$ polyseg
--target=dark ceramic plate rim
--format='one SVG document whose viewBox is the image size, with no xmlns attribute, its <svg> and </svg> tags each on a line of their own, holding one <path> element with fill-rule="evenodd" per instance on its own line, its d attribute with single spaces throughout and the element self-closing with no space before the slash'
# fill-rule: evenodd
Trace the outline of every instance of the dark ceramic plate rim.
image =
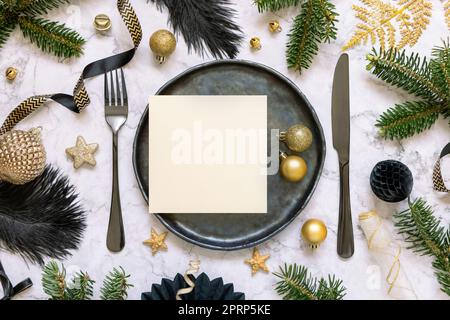
<svg viewBox="0 0 450 320">
<path fill-rule="evenodd" d="M 189 68 L 164 84 L 154 95 L 158 95 L 168 87 L 191 72 L 216 65 L 220 65 L 231 64 L 248 66 L 261 69 L 266 71 L 288 84 L 302 99 L 309 110 L 319 131 L 322 144 L 320 163 L 318 170 L 318 174 L 309 193 L 304 202 L 296 213 L 275 230 L 260 239 L 238 245 L 224 247 L 207 243 L 188 237 L 170 224 L 161 214 L 155 214 L 159 221 L 170 231 L 182 239 L 193 244 L 204 248 L 223 251 L 233 251 L 253 247 L 268 240 L 286 228 L 300 213 L 306 207 L 314 193 L 322 174 L 326 153 L 326 142 L 322 126 L 314 109 L 307 98 L 291 80 L 279 72 L 272 68 L 262 64 L 245 60 L 218 60 L 200 64 L 196 66 Z M 144 116 L 148 111 L 148 105 L 142 115 L 137 128 L 133 144 L 133 167 L 138 185 L 145 200 L 148 205 L 148 199 L 140 178 L 140 174 L 137 168 L 137 142 L 145 117 Z"/>
</svg>

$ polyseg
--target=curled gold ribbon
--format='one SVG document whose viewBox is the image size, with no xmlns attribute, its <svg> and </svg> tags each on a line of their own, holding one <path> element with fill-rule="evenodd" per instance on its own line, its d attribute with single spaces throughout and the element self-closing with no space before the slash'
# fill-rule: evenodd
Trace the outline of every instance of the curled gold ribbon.
<svg viewBox="0 0 450 320">
<path fill-rule="evenodd" d="M 194 274 L 198 272 L 200 268 L 200 261 L 198 260 L 191 260 L 189 263 L 189 269 L 185 272 L 184 276 L 184 280 L 185 280 L 189 287 L 180 289 L 177 292 L 176 296 L 176 300 L 182 300 L 181 295 L 183 295 L 188 294 L 192 292 L 195 286 L 195 284 L 189 276 Z"/>
</svg>

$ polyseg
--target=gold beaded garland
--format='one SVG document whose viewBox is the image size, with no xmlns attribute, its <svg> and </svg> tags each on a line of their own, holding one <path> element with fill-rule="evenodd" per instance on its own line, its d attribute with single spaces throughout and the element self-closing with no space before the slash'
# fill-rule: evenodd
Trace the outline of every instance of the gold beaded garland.
<svg viewBox="0 0 450 320">
<path fill-rule="evenodd" d="M 14 130 L 8 132 L 0 136 L 0 180 L 14 184 L 20 185 L 31 181 L 38 177 L 44 171 L 46 159 L 46 154 L 45 149 L 41 142 L 39 127 L 28 131 Z"/>
<path fill-rule="evenodd" d="M 312 133 L 309 128 L 300 124 L 292 126 L 285 132 L 280 132 L 280 140 L 286 143 L 289 149 L 295 152 L 302 152 L 306 150 L 311 146 L 313 138 Z"/>
<path fill-rule="evenodd" d="M 17 77 L 18 71 L 16 68 L 12 67 L 8 67 L 5 73 L 6 78 L 10 81 L 13 81 Z"/>
<path fill-rule="evenodd" d="M 260 50 L 262 46 L 261 47 L 261 42 L 259 37 L 252 37 L 250 40 L 250 46 L 251 48 L 256 50 Z"/>
<path fill-rule="evenodd" d="M 298 156 L 294 155 L 287 155 L 286 153 L 280 152 L 280 158 L 281 162 L 280 167 L 281 175 L 288 181 L 293 182 L 297 182 L 301 180 L 306 176 L 307 172 L 307 165 L 304 159 Z"/>
<path fill-rule="evenodd" d="M 173 33 L 165 29 L 161 29 L 153 33 L 150 38 L 149 43 L 151 50 L 155 53 L 157 61 L 161 64 L 165 62 L 166 58 L 174 52 L 176 48 L 176 39 Z"/>
<path fill-rule="evenodd" d="M 316 248 L 326 239 L 327 235 L 327 228 L 324 222 L 318 219 L 308 219 L 303 225 L 301 231 L 302 238 L 308 243 L 311 248 Z"/>
</svg>

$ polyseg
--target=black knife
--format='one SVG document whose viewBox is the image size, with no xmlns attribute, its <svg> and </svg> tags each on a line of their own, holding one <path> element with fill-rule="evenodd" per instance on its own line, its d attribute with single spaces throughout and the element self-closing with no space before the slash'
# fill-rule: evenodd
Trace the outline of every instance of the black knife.
<svg viewBox="0 0 450 320">
<path fill-rule="evenodd" d="M 333 80 L 332 103 L 332 123 L 333 145 L 338 154 L 340 178 L 340 194 L 339 213 L 338 234 L 337 251 L 339 255 L 344 258 L 348 258 L 352 256 L 354 252 L 354 242 L 352 222 L 349 183 L 349 162 L 350 140 L 350 108 L 349 85 L 349 59 L 348 55 L 344 53 L 340 57 L 336 66 Z"/>
</svg>

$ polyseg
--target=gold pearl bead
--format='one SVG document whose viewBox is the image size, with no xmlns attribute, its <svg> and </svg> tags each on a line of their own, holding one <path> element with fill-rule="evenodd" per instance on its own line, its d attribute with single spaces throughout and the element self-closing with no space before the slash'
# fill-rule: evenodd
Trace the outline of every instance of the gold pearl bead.
<svg viewBox="0 0 450 320">
<path fill-rule="evenodd" d="M 279 22 L 280 21 L 274 20 L 270 22 L 269 23 L 269 31 L 272 32 L 281 32 L 282 30 L 281 26 Z"/>
<path fill-rule="evenodd" d="M 250 44 L 251 48 L 256 50 L 260 50 L 262 46 L 261 47 L 261 42 L 259 37 L 252 37 L 250 40 Z"/>
<path fill-rule="evenodd" d="M 327 228 L 324 222 L 318 219 L 308 219 L 303 225 L 301 231 L 302 238 L 313 248 L 317 248 L 327 237 Z"/>
<path fill-rule="evenodd" d="M 311 146 L 313 138 L 311 130 L 307 127 L 303 125 L 298 124 L 293 126 L 292 126 L 285 132 L 280 132 L 280 140 L 285 142 L 289 149 L 295 152 L 302 152 L 306 150 Z"/>
<path fill-rule="evenodd" d="M 307 172 L 307 165 L 304 159 L 298 156 L 294 155 L 286 155 L 285 153 L 281 153 L 280 156 L 281 162 L 280 167 L 281 175 L 288 181 L 293 182 L 297 182 L 301 180 L 306 176 Z"/>
<path fill-rule="evenodd" d="M 157 61 L 161 64 L 165 62 L 166 58 L 174 52 L 176 48 L 176 39 L 173 33 L 168 30 L 162 29 L 153 33 L 149 40 L 149 44 L 151 49 L 156 56 Z"/>
<path fill-rule="evenodd" d="M 15 79 L 18 73 L 17 69 L 16 69 L 13 67 L 8 67 L 5 73 L 6 78 L 10 81 L 16 80 Z"/>
</svg>

